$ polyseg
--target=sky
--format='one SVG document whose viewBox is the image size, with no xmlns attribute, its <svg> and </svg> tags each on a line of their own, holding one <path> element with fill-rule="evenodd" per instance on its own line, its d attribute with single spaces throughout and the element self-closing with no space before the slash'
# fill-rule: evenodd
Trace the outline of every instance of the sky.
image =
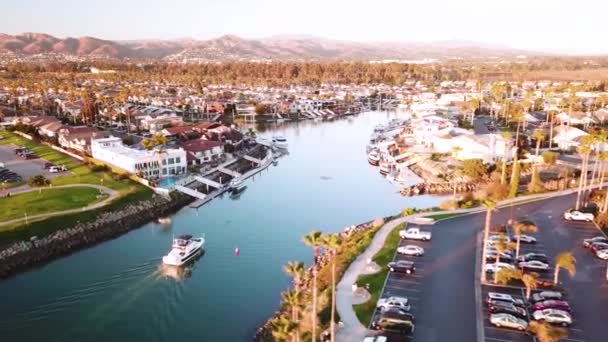
<svg viewBox="0 0 608 342">
<path fill-rule="evenodd" d="M 386 42 L 461 40 L 475 41 L 530 50 L 582 54 L 608 53 L 608 29 L 605 24 L 608 11 L 608 1 L 594 0 L 375 0 L 368 1 L 350 0 L 137 0 L 2 0 L 0 27 L 2 33 L 42 32 L 61 37 L 91 36 L 111 40 L 188 38 L 205 39 L 231 34 L 246 38 L 259 38 L 277 35 L 308 35 L 340 40 Z"/>
</svg>

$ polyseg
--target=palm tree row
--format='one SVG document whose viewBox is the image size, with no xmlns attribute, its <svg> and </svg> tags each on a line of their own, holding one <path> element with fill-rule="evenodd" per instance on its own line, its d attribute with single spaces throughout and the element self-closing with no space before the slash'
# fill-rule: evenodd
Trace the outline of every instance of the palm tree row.
<svg viewBox="0 0 608 342">
<path fill-rule="evenodd" d="M 304 302 L 306 298 L 311 298 L 310 324 L 312 341 L 317 341 L 318 315 L 318 275 L 319 271 L 317 262 L 320 255 L 318 250 L 322 247 L 329 257 L 331 264 L 331 285 L 330 289 L 331 303 L 331 308 L 330 331 L 331 341 L 335 342 L 335 311 L 336 301 L 335 297 L 336 275 L 336 258 L 342 245 L 342 238 L 336 234 L 323 234 L 317 230 L 313 230 L 303 237 L 304 243 L 313 248 L 313 262 L 311 267 L 312 281 L 312 286 L 308 294 L 306 289 L 304 280 L 307 275 L 304 263 L 293 261 L 288 262 L 283 268 L 284 272 L 293 278 L 293 289 L 285 292 L 282 295 L 283 304 L 289 309 L 289 315 L 283 314 L 277 317 L 271 321 L 271 325 L 273 336 L 278 340 L 284 341 L 290 338 L 295 342 L 299 342 L 301 337 L 301 322 L 300 314 L 306 306 Z"/>
</svg>

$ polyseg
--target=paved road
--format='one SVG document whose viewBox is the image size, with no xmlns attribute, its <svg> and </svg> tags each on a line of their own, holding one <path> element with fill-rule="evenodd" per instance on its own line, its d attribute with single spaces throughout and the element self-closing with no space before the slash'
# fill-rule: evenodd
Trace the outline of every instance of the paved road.
<svg viewBox="0 0 608 342">
<path fill-rule="evenodd" d="M 486 125 L 486 124 L 492 120 L 489 116 L 476 116 L 474 120 L 474 126 L 473 124 L 475 134 L 486 134 L 491 133 Z"/>
<path fill-rule="evenodd" d="M 85 207 L 81 208 L 67 210 L 48 213 L 28 216 L 28 220 L 33 221 L 37 219 L 73 213 L 88 211 L 102 207 L 108 204 L 118 196 L 118 192 L 117 191 L 104 186 L 89 184 L 68 184 L 70 185 L 53 186 L 52 189 L 60 188 L 83 187 L 95 188 L 108 195 L 108 197 L 101 201 Z M 26 220 L 25 217 L 16 219 L 0 222 L 0 226 L 8 225 Z M 26 189 L 10 193 L 11 195 L 15 195 L 28 192 L 39 191 L 39 189 Z"/>
</svg>

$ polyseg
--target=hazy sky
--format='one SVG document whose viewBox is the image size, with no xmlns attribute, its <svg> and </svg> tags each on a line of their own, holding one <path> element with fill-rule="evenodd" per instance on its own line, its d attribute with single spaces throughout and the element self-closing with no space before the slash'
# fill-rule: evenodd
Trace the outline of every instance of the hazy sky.
<svg viewBox="0 0 608 342">
<path fill-rule="evenodd" d="M 166 39 L 187 37 L 201 39 L 211 38 L 226 34 L 235 34 L 242 37 L 255 38 L 281 34 L 304 34 L 344 40 L 367 41 L 425 41 L 454 39 L 472 40 L 535 50 L 552 50 L 574 53 L 608 53 L 608 28 L 606 21 L 608 2 L 601 0 L 402 0 L 310 0 L 302 1 L 280 0 L 21 0 L 1 0 L 0 32 L 11 34 L 25 32 L 46 32 L 60 37 L 87 35 L 116 40 L 149 38 Z"/>
</svg>

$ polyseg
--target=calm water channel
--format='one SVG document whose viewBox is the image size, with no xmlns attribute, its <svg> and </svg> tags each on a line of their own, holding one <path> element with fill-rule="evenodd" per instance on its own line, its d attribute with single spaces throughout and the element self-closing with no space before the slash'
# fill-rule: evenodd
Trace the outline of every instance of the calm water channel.
<svg viewBox="0 0 608 342">
<path fill-rule="evenodd" d="M 137 341 L 199 340 L 248 341 L 258 326 L 278 308 L 280 292 L 289 285 L 289 280 L 281 271 L 281 266 L 290 260 L 310 261 L 312 252 L 301 242 L 301 237 L 314 227 L 327 231 L 338 231 L 349 225 L 395 213 L 406 207 L 424 207 L 437 204 L 438 199 L 431 197 L 403 198 L 397 192 L 398 188 L 381 177 L 377 170 L 367 164 L 365 149 L 373 127 L 401 114 L 382 112 L 371 112 L 333 122 L 305 122 L 268 129 L 263 135 L 282 134 L 288 139 L 290 155 L 281 159 L 276 167 L 271 167 L 247 181 L 248 188 L 237 201 L 226 196 L 215 200 L 197 210 L 187 207 L 174 216 L 171 226 L 149 224 L 121 237 L 60 259 L 0 283 L 0 335 L 2 341 L 22 341 L 40 339 L 47 341 Z M 170 250 L 172 235 L 181 233 L 206 234 L 206 252 L 186 274 L 172 274 L 160 267 L 160 258 Z M 235 256 L 234 249 L 239 246 L 241 256 Z"/>
</svg>

